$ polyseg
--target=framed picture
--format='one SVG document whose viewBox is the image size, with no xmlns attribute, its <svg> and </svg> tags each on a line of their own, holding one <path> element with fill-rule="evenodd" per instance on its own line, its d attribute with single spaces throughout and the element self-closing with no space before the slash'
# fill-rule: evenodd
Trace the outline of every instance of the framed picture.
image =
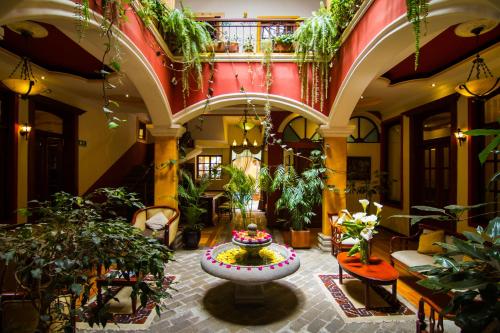
<svg viewBox="0 0 500 333">
<path fill-rule="evenodd" d="M 362 180 L 366 181 L 371 179 L 371 157 L 347 157 L 347 180 Z"/>
</svg>

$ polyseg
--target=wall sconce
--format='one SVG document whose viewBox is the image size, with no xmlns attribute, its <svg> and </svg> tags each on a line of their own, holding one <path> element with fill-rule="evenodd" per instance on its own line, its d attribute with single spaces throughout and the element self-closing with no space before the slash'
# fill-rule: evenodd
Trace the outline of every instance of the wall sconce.
<svg viewBox="0 0 500 333">
<path fill-rule="evenodd" d="M 459 127 L 455 133 L 454 133 L 457 140 L 460 146 L 467 140 L 466 135 L 462 132 L 460 128 Z"/>
<path fill-rule="evenodd" d="M 20 125 L 20 135 L 26 139 L 24 140 L 28 140 L 30 132 L 31 132 L 32 128 L 28 123 L 24 123 L 26 124 Z"/>
</svg>

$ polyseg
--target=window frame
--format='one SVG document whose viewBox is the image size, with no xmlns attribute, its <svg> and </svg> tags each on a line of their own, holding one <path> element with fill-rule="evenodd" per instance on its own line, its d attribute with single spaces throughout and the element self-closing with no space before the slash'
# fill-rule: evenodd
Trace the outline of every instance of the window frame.
<svg viewBox="0 0 500 333">
<path fill-rule="evenodd" d="M 352 137 L 353 141 L 352 142 L 348 141 L 346 142 L 355 144 L 360 143 L 369 143 L 367 144 L 376 143 L 380 143 L 381 141 L 381 132 L 379 128 L 375 122 L 371 119 L 368 117 L 360 115 L 360 116 L 355 115 L 357 116 L 352 116 L 349 121 L 356 119 L 357 121 L 356 127 L 357 133 L 357 137 L 355 138 L 352 134 L 347 137 L 347 141 L 348 140 Z M 361 130 L 360 128 L 361 120 L 362 119 L 366 120 L 373 125 L 373 129 L 362 139 L 362 142 L 360 138 Z M 374 129 L 377 133 L 377 136 L 378 140 L 374 142 L 369 142 L 365 141 L 366 137 L 367 137 L 371 134 Z"/>
<path fill-rule="evenodd" d="M 380 142 L 380 147 L 381 151 L 380 154 L 381 168 L 382 172 L 388 173 L 387 172 L 388 161 L 390 157 L 388 153 L 388 134 L 391 127 L 399 125 L 401 129 L 400 134 L 400 140 L 401 144 L 399 157 L 401 161 L 400 166 L 400 201 L 392 200 L 388 199 L 385 193 L 380 193 L 380 199 L 383 204 L 387 206 L 399 209 L 403 209 L 404 197 L 404 193 L 403 174 L 404 170 L 403 166 L 404 134 L 403 116 L 401 115 L 390 119 L 386 120 L 381 123 L 381 130 L 379 134 Z"/>
<path fill-rule="evenodd" d="M 219 154 L 214 154 L 216 155 L 198 155 L 196 159 L 196 179 L 200 179 L 206 174 L 208 174 L 209 179 L 212 180 L 222 180 L 222 171 L 218 173 L 218 177 L 213 177 L 214 174 L 213 169 L 214 171 L 216 166 L 221 166 L 223 163 L 222 158 L 223 160 L 223 155 Z M 200 174 L 200 166 L 201 164 L 206 165 L 208 165 L 208 168 L 207 173 Z M 206 158 L 204 157 L 209 157 L 209 162 L 207 163 L 203 162 L 200 162 L 200 158 L 203 158 L 201 157 Z M 214 163 L 212 162 L 212 158 L 220 158 L 220 163 Z M 205 171 L 207 170 L 202 170 Z"/>
</svg>

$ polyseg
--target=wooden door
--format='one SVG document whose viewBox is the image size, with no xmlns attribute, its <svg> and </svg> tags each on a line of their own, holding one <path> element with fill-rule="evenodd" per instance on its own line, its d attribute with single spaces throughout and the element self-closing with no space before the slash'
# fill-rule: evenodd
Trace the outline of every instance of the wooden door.
<svg viewBox="0 0 500 333">
<path fill-rule="evenodd" d="M 438 139 L 436 140 L 428 141 L 423 144 L 421 154 L 423 158 L 420 162 L 420 167 L 423 174 L 423 181 L 419 183 L 421 188 L 418 191 L 421 204 L 430 206 L 443 207 L 455 201 L 451 195 L 450 186 L 451 181 L 450 162 L 450 141 L 447 139 Z"/>
<path fill-rule="evenodd" d="M 45 200 L 49 199 L 51 195 L 57 192 L 65 190 L 65 173 L 64 162 L 65 158 L 64 153 L 64 138 L 59 134 L 41 131 L 36 131 L 35 140 L 35 173 L 34 184 L 35 188 L 34 199 L 41 200 Z"/>
</svg>

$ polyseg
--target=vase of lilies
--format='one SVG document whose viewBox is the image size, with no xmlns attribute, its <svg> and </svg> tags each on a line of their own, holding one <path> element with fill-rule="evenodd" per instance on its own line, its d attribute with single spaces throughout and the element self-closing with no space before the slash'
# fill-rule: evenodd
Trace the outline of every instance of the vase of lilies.
<svg viewBox="0 0 500 333">
<path fill-rule="evenodd" d="M 383 206 L 376 202 L 373 203 L 377 209 L 375 214 L 367 214 L 367 208 L 370 204 L 369 200 L 363 199 L 359 200 L 359 201 L 363 208 L 363 212 L 359 212 L 352 214 L 346 209 L 342 210 L 343 215 L 338 219 L 337 223 L 342 226 L 343 231 L 342 240 L 350 238 L 357 240 L 356 244 L 352 247 L 348 253 L 348 256 L 352 256 L 359 252 L 360 260 L 363 264 L 368 264 L 370 254 L 369 252 L 370 248 L 369 244 L 374 235 L 378 232 L 374 229 L 380 224 L 380 215 Z"/>
</svg>

